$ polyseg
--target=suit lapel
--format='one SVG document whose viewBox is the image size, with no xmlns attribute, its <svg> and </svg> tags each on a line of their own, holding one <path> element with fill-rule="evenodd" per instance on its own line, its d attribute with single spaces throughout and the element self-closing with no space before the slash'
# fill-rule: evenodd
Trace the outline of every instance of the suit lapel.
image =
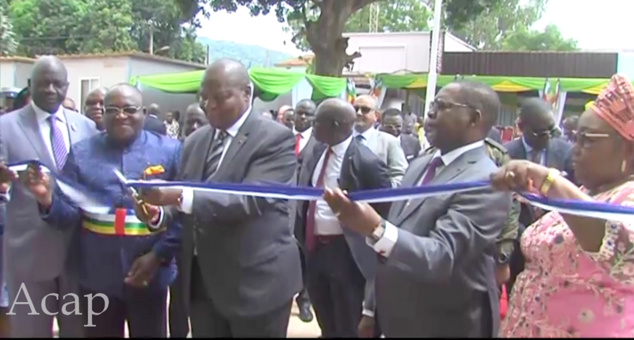
<svg viewBox="0 0 634 340">
<path fill-rule="evenodd" d="M 416 186 L 421 179 L 426 168 L 428 164 L 431 160 L 434 154 L 430 155 L 423 156 L 420 160 L 415 162 L 410 165 L 410 169 L 408 171 L 415 175 L 410 176 L 406 176 L 403 180 L 401 187 L 412 187 Z M 412 200 L 400 200 L 392 203 L 391 213 L 392 211 L 394 218 L 398 218 L 402 213 L 404 208 Z"/>
<path fill-rule="evenodd" d="M 66 121 L 67 129 L 69 136 L 70 146 L 71 146 L 75 143 L 80 140 L 82 136 L 81 137 L 80 131 L 79 131 L 77 126 L 77 122 L 74 115 L 69 115 L 66 110 L 62 110 Z M 69 147 L 69 151 L 73 149 Z"/>
<path fill-rule="evenodd" d="M 20 118 L 18 121 L 20 126 L 28 140 L 31 144 L 39 158 L 39 160 L 43 163 L 50 169 L 55 170 L 56 168 L 55 164 L 47 148 L 42 136 L 36 114 L 30 104 L 20 112 Z"/>
<path fill-rule="evenodd" d="M 346 151 L 345 151 L 341 166 L 339 177 L 340 180 L 339 185 L 340 189 L 345 190 L 354 190 L 351 186 L 352 183 L 347 183 L 347 181 L 341 181 L 342 178 L 345 179 L 356 176 L 355 172 L 352 169 L 353 163 L 353 159 L 358 150 L 358 142 L 353 138 L 351 142 Z"/>
<path fill-rule="evenodd" d="M 471 165 L 478 161 L 484 151 L 484 147 L 478 147 L 477 149 L 471 150 L 463 154 L 447 166 L 441 169 L 439 173 L 436 174 L 428 184 L 429 185 L 445 184 L 449 183 L 459 175 L 468 169 L 470 165 Z M 428 197 L 422 197 L 424 198 L 413 199 L 408 201 L 402 211 L 397 218 L 396 224 L 400 224 L 404 220 L 422 205 Z"/>
<path fill-rule="evenodd" d="M 233 159 L 237 154 L 246 142 L 250 133 L 253 129 L 257 127 L 257 120 L 259 115 L 256 114 L 251 111 L 246 119 L 236 135 L 232 140 L 226 152 L 218 169 L 212 178 L 222 178 L 223 174 L 227 171 L 232 170 L 230 165 Z"/>
<path fill-rule="evenodd" d="M 316 168 L 318 162 L 321 156 L 327 148 L 326 144 L 318 143 L 319 144 L 314 144 L 312 150 L 308 150 L 308 152 L 305 156 L 309 158 L 305 158 L 302 165 L 302 171 L 299 180 L 299 185 L 306 186 L 310 186 L 313 184 L 311 182 L 312 176 Z"/>
<path fill-rule="evenodd" d="M 207 125 L 201 128 L 201 139 L 198 143 L 195 148 L 193 148 L 189 159 L 191 160 L 188 168 L 191 171 L 186 178 L 190 178 L 198 180 L 206 181 L 206 178 L 203 178 L 204 174 L 204 169 L 213 138 L 215 132 L 211 125 Z M 201 161 L 199 157 L 204 157 Z"/>
</svg>

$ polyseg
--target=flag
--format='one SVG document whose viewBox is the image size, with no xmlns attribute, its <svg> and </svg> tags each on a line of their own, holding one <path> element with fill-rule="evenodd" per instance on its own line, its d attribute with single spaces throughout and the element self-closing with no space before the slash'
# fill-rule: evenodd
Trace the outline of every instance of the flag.
<svg viewBox="0 0 634 340">
<path fill-rule="evenodd" d="M 370 95 L 371 95 L 375 98 L 379 98 L 381 94 L 382 87 L 382 83 L 381 79 L 372 78 L 368 78 L 370 79 L 371 86 L 371 90 Z"/>
<path fill-rule="evenodd" d="M 353 103 L 356 97 L 356 86 L 353 79 L 351 78 L 347 78 L 347 82 L 346 91 L 347 96 L 346 97 L 348 102 Z"/>
<path fill-rule="evenodd" d="M 556 83 L 555 92 L 550 102 L 552 105 L 554 113 L 559 111 L 559 106 L 561 105 L 560 100 L 560 79 L 558 78 Z"/>
<path fill-rule="evenodd" d="M 547 77 L 545 80 L 544 87 L 542 91 L 542 98 L 544 101 L 549 102 L 549 96 L 551 89 L 550 85 L 550 81 Z"/>
</svg>

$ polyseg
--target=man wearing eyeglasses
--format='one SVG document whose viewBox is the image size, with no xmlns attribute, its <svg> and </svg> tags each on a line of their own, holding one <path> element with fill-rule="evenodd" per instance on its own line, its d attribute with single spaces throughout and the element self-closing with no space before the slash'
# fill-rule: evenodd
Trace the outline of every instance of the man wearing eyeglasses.
<svg viewBox="0 0 634 340">
<path fill-rule="evenodd" d="M 355 126 L 355 139 L 366 146 L 382 160 L 388 165 L 390 180 L 392 187 L 398 187 L 408 166 L 408 163 L 403 150 L 401 147 L 399 139 L 385 132 L 379 131 L 375 128 L 375 124 L 379 116 L 378 108 L 376 106 L 376 101 L 372 96 L 366 95 L 362 95 L 355 98 L 354 107 L 357 116 Z"/>
<path fill-rule="evenodd" d="M 102 200 L 103 207 L 80 208 L 57 186 L 51 186 L 48 176 L 27 179 L 27 186 L 39 204 L 41 218 L 48 223 L 53 230 L 69 230 L 81 228 L 79 235 L 79 284 L 82 296 L 104 295 L 109 299 L 106 306 L 104 299 L 85 299 L 85 307 L 104 312 L 92 318 L 93 327 L 85 327 L 85 335 L 90 338 L 97 337 L 108 337 L 119 338 L 124 336 L 124 328 L 127 321 L 131 337 L 149 337 L 160 338 L 166 336 L 166 300 L 168 285 L 175 279 L 176 267 L 174 259 L 180 233 L 179 224 L 168 224 L 165 229 L 154 232 L 136 217 L 135 210 L 143 211 L 150 224 L 159 225 L 162 215 L 158 207 L 140 203 L 122 185 L 113 170 L 117 169 L 129 179 L 172 180 L 176 177 L 180 153 L 180 143 L 172 138 L 143 130 L 145 117 L 142 110 L 142 96 L 138 89 L 128 84 L 120 84 L 111 88 L 104 98 L 104 120 L 105 132 L 84 140 L 74 145 L 72 157 L 68 159 L 61 172 L 65 178 L 72 181 L 87 194 L 93 193 Z M 159 169 L 148 173 L 148 168 Z"/>
<path fill-rule="evenodd" d="M 570 180 L 574 182 L 571 156 L 572 145 L 563 139 L 553 137 L 556 127 L 551 107 L 540 98 L 529 98 L 521 105 L 517 124 L 522 133 L 521 137 L 509 142 L 504 145 L 512 159 L 519 159 L 526 160 L 565 172 Z M 540 209 L 536 209 L 529 205 L 522 204 L 519 223 L 518 243 L 525 228 L 538 219 L 545 212 Z M 508 285 L 510 291 L 517 275 L 524 269 L 524 259 L 517 245 L 510 261 L 511 276 Z"/>
</svg>

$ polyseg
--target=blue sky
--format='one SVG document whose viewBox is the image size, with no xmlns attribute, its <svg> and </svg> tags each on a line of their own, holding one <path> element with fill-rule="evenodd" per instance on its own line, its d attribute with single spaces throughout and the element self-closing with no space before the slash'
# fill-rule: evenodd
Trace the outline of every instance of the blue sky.
<svg viewBox="0 0 634 340">
<path fill-rule="evenodd" d="M 535 24 L 535 28 L 542 28 L 549 23 L 557 25 L 564 37 L 577 39 L 579 48 L 593 50 L 634 50 L 634 39 L 632 39 L 632 22 L 634 14 L 634 0 L 550 0 L 547 10 L 541 20 Z M 256 45 L 296 55 L 303 53 L 296 49 L 290 41 L 290 35 L 282 31 L 283 25 L 278 22 L 273 14 L 265 16 L 251 17 L 246 9 L 242 8 L 236 13 L 231 14 L 224 12 L 212 13 L 210 19 L 204 21 L 197 34 L 213 39 L 233 41 L 237 43 Z"/>
</svg>

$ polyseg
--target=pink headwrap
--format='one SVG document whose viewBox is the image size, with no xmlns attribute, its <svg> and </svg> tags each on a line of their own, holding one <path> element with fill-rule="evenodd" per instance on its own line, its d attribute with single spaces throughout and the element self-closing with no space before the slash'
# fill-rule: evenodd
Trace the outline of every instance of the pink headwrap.
<svg viewBox="0 0 634 340">
<path fill-rule="evenodd" d="M 612 77 L 606 88 L 604 88 L 598 96 L 595 102 L 590 105 L 589 109 L 595 112 L 601 118 L 610 125 L 624 138 L 629 141 L 634 141 L 634 88 L 628 79 L 623 76 L 617 74 Z"/>
</svg>

